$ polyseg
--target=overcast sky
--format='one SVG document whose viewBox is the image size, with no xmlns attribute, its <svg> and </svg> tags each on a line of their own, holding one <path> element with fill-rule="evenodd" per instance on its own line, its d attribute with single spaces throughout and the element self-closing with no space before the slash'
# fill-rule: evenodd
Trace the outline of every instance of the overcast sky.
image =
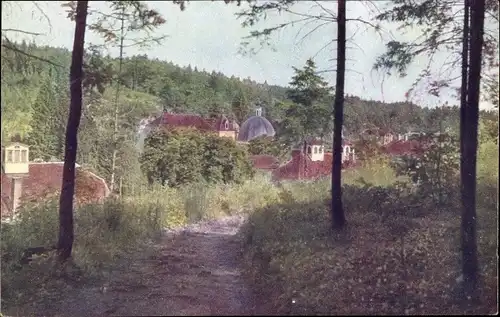
<svg viewBox="0 0 500 317">
<path fill-rule="evenodd" d="M 229 76 L 233 75 L 242 78 L 249 77 L 258 82 L 266 81 L 270 84 L 287 85 L 293 73 L 292 66 L 301 68 L 309 57 L 313 57 L 320 70 L 333 69 L 336 62 L 329 60 L 336 55 L 334 46 L 321 50 L 326 43 L 337 36 L 335 24 L 329 24 L 320 28 L 305 40 L 301 40 L 302 36 L 316 26 L 311 24 L 305 27 L 301 24 L 282 30 L 273 37 L 274 48 L 265 47 L 256 54 L 243 56 L 237 53 L 242 39 L 251 29 L 242 27 L 234 14 L 242 9 L 246 4 L 239 8 L 235 5 L 226 5 L 222 2 L 198 1 L 191 1 L 183 12 L 175 5 L 166 1 L 147 1 L 151 8 L 157 9 L 167 21 L 156 33 L 169 36 L 161 45 L 146 49 L 128 48 L 125 52 L 126 56 L 145 53 L 150 57 L 166 60 L 182 66 L 192 65 L 208 71 L 215 70 Z M 426 62 L 425 57 L 417 61 L 416 65 L 410 68 L 407 77 L 401 78 L 394 76 L 382 80 L 382 76 L 371 70 L 376 57 L 385 50 L 384 43 L 373 30 L 367 29 L 363 24 L 351 22 L 348 26 L 348 38 L 354 35 L 352 42 L 348 44 L 347 58 L 346 93 L 366 99 L 382 100 L 388 102 L 402 101 L 406 92 Z M 34 39 L 37 44 L 65 47 L 71 50 L 75 24 L 68 19 L 59 1 L 49 2 L 37 1 L 44 14 L 29 1 L 13 3 L 8 9 L 2 3 L 2 29 L 12 28 L 44 34 Z M 360 2 L 347 2 L 347 18 L 366 18 L 370 15 L 368 6 Z M 447 99 L 452 104 L 459 103 L 449 96 L 439 101 L 436 97 L 421 95 L 415 102 L 423 106 L 435 106 Z M 255 27 L 260 28 L 288 21 L 294 17 L 287 15 L 273 15 Z M 314 2 L 305 1 L 297 6 L 295 10 L 299 12 L 319 12 L 320 8 L 315 6 Z M 101 43 L 99 37 L 90 32 L 86 33 L 86 43 Z M 384 34 L 386 41 L 391 35 L 399 37 L 394 27 L 386 26 Z M 106 2 L 89 1 L 93 9 L 106 10 Z M 33 36 L 9 33 L 12 39 L 21 39 L 32 40 Z M 336 2 L 323 2 L 322 6 L 335 12 Z M 323 73 L 327 81 L 333 85 L 335 72 Z M 408 39 L 419 35 L 416 30 L 403 36 Z M 447 57 L 443 54 L 437 57 L 437 64 Z M 383 7 L 388 4 L 379 0 L 378 6 Z M 491 107 L 483 102 L 482 109 Z M 111 55 L 117 55 L 115 50 L 110 50 Z"/>
</svg>

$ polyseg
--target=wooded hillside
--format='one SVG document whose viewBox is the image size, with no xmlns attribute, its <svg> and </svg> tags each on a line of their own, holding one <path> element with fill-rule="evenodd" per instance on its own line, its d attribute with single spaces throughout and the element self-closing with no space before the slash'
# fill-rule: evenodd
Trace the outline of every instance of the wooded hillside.
<svg viewBox="0 0 500 317">
<path fill-rule="evenodd" d="M 130 163 L 139 159 L 134 149 L 137 125 L 141 118 L 157 114 L 164 110 L 210 116 L 223 113 L 241 122 L 252 114 L 256 105 L 264 107 L 264 115 L 275 124 L 284 120 L 287 105 L 292 101 L 286 99 L 288 87 L 281 87 L 225 75 L 219 72 L 208 72 L 195 66 L 181 67 L 170 62 L 151 59 L 144 55 L 125 58 L 121 79 L 123 88 L 120 94 L 120 157 L 118 161 L 124 166 L 128 165 L 127 178 L 135 174 L 130 172 Z M 38 60 L 25 55 L 2 49 L 1 69 L 2 73 L 1 89 L 2 105 L 2 141 L 8 140 L 17 135 L 32 147 L 32 158 L 39 157 L 45 159 L 62 159 L 64 136 L 69 98 L 67 89 L 69 72 L 70 52 L 66 49 L 20 43 L 19 47 L 29 54 L 39 57 Z M 459 117 L 458 106 L 434 109 L 423 108 L 407 102 L 389 103 L 362 99 L 356 96 L 346 96 L 345 127 L 348 135 L 357 133 L 366 127 L 380 127 L 392 129 L 396 132 L 406 132 L 410 130 L 437 130 L 440 121 L 444 119 L 444 127 L 458 129 Z M 79 135 L 79 163 L 90 167 L 106 177 L 109 173 L 109 146 L 111 139 L 114 115 L 111 104 L 115 93 L 116 85 L 97 89 L 86 88 L 84 112 Z M 117 60 L 89 51 L 86 57 L 86 63 L 103 67 L 117 68 Z M 481 114 L 495 116 L 493 112 Z M 141 174 L 138 168 L 137 177 Z"/>
</svg>

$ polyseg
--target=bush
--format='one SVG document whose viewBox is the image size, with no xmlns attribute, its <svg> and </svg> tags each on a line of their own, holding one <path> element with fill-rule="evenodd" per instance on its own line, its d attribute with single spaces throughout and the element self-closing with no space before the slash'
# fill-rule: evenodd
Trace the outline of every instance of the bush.
<svg viewBox="0 0 500 317">
<path fill-rule="evenodd" d="M 344 184 L 359 185 L 369 184 L 377 186 L 388 186 L 399 180 L 404 180 L 404 177 L 397 177 L 395 172 L 391 165 L 388 157 L 380 156 L 363 161 L 362 166 L 354 169 L 347 169 L 342 171 L 342 180 Z"/>
<path fill-rule="evenodd" d="M 145 142 L 145 148 L 141 160 L 142 171 L 146 174 L 150 184 L 157 183 L 173 187 L 177 187 L 200 182 L 215 183 L 240 183 L 254 175 L 253 167 L 247 156 L 246 152 L 232 140 L 228 138 L 222 138 L 212 134 L 203 134 L 195 130 L 183 129 L 170 131 L 159 129 L 149 135 Z"/>
<path fill-rule="evenodd" d="M 403 156 L 400 161 L 394 162 L 394 168 L 398 176 L 405 175 L 416 185 L 418 185 L 418 192 L 421 197 L 428 197 L 432 199 L 435 204 L 444 205 L 457 199 L 458 189 L 456 185 L 459 179 L 459 171 L 460 155 L 458 147 L 458 142 L 454 137 L 443 134 L 432 138 L 429 143 L 429 145 L 421 156 Z"/>
<path fill-rule="evenodd" d="M 265 137 L 261 137 L 253 139 L 248 143 L 248 150 L 249 154 L 254 155 L 271 155 L 277 157 L 281 157 L 287 152 L 285 146 L 281 145 L 279 141 L 272 137 L 263 136 Z"/>
</svg>

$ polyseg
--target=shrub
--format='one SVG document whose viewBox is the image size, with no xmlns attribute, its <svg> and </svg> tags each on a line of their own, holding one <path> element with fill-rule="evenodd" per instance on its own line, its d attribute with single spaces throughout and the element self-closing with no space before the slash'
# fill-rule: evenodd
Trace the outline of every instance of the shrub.
<svg viewBox="0 0 500 317">
<path fill-rule="evenodd" d="M 248 150 L 249 154 L 254 155 L 271 155 L 277 157 L 282 157 L 286 151 L 286 147 L 280 144 L 281 143 L 274 138 L 265 136 L 253 139 L 248 143 Z"/>
<path fill-rule="evenodd" d="M 384 156 L 382 148 L 375 139 L 359 139 L 354 145 L 356 152 L 357 159 L 361 161 L 372 161 L 377 158 Z"/>
<path fill-rule="evenodd" d="M 150 184 L 157 183 L 173 187 L 177 187 L 200 182 L 217 183 L 238 183 L 253 176 L 254 171 L 245 151 L 232 140 L 227 138 L 222 138 L 212 134 L 203 134 L 195 130 L 181 129 L 170 131 L 163 129 L 158 129 L 149 135 L 145 142 L 145 148 L 141 160 L 142 171 L 146 174 Z"/>
<path fill-rule="evenodd" d="M 405 175 L 409 177 L 414 184 L 418 184 L 418 187 L 421 197 L 431 197 L 435 203 L 442 204 L 446 201 L 451 202 L 456 197 L 459 168 L 460 156 L 458 149 L 458 142 L 452 136 L 444 135 L 440 135 L 433 138 L 423 155 L 419 156 L 404 156 L 398 161 L 394 161 L 394 168 L 398 176 Z"/>
<path fill-rule="evenodd" d="M 371 184 L 377 186 L 387 186 L 392 185 L 395 181 L 403 179 L 397 177 L 395 172 L 391 165 L 388 157 L 381 156 L 366 160 L 365 160 L 361 166 L 357 168 L 343 170 L 342 175 L 342 180 L 344 184 L 363 184 Z"/>
</svg>

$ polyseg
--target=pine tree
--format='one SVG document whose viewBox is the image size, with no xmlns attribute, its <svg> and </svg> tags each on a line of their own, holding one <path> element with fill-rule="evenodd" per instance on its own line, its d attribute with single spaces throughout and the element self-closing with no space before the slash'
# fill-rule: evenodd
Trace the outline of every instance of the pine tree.
<svg viewBox="0 0 500 317">
<path fill-rule="evenodd" d="M 32 128 L 28 138 L 28 142 L 31 146 L 30 150 L 31 160 L 38 158 L 48 160 L 53 157 L 58 157 L 60 154 L 60 148 L 58 148 L 58 137 L 55 132 L 58 123 L 56 117 L 58 104 L 58 100 L 52 77 L 47 75 L 40 88 L 36 99 L 33 105 Z"/>
<path fill-rule="evenodd" d="M 332 113 L 328 102 L 331 97 L 331 89 L 321 76 L 317 75 L 316 65 L 312 59 L 308 59 L 303 69 L 294 68 L 295 73 L 290 83 L 290 88 L 287 94 L 289 99 L 293 102 L 285 111 L 284 131 L 288 130 L 288 134 L 293 133 L 295 139 L 300 140 L 306 137 L 323 137 L 328 134 L 331 129 L 332 117 Z"/>
</svg>

